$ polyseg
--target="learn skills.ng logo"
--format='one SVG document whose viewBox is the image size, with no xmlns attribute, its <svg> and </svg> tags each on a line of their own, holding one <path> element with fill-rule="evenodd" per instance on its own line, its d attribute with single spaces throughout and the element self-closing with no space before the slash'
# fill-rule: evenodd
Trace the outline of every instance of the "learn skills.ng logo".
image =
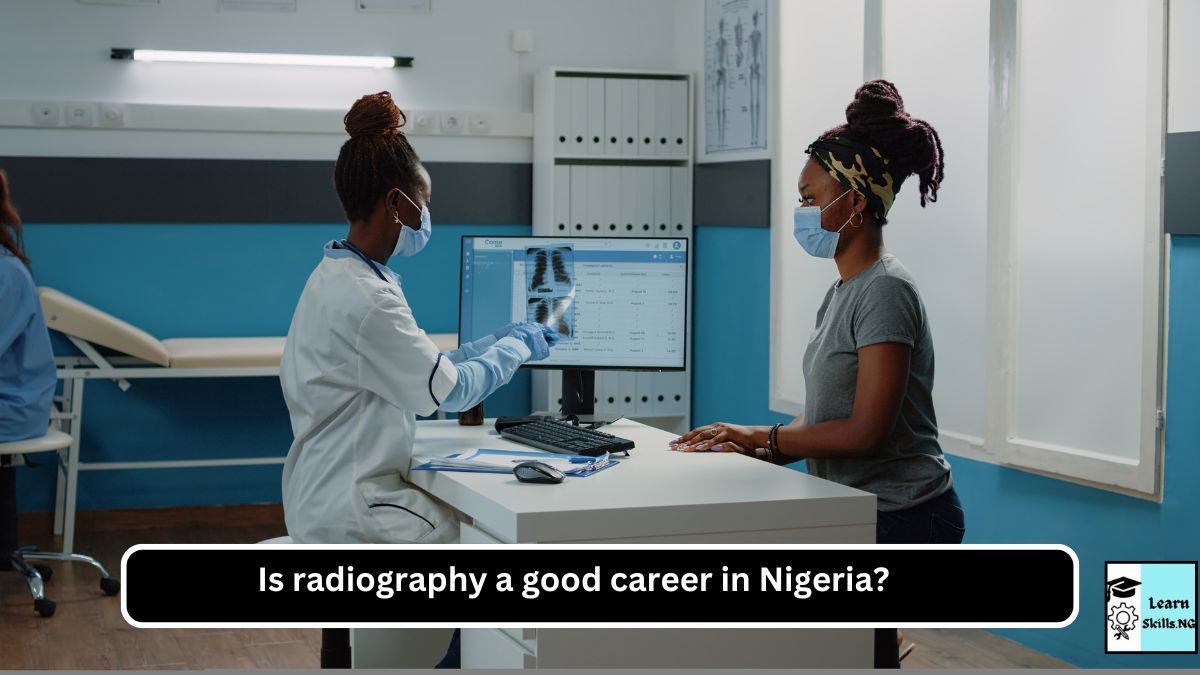
<svg viewBox="0 0 1200 675">
<path fill-rule="evenodd" d="M 1196 606 L 1197 562 L 1107 562 L 1105 580 L 1105 653 L 1197 653 L 1197 613 Z"/>
</svg>

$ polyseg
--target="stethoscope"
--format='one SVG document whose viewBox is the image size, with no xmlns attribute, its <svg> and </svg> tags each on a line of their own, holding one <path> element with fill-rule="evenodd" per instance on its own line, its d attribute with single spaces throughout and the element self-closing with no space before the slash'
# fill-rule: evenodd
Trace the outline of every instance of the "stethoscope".
<svg viewBox="0 0 1200 675">
<path fill-rule="evenodd" d="M 379 278 L 386 283 L 391 283 L 391 280 L 384 275 L 373 261 L 354 245 L 350 243 L 346 238 L 337 242 L 350 251 L 368 265 Z"/>
</svg>

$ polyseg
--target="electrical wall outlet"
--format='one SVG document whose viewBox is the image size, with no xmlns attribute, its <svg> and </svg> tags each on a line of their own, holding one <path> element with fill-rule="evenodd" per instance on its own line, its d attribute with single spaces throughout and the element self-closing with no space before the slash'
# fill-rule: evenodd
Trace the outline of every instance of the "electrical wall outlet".
<svg viewBox="0 0 1200 675">
<path fill-rule="evenodd" d="M 100 111 L 98 119 L 98 126 L 110 128 L 120 128 L 124 126 L 124 109 L 123 105 L 110 103 L 104 103 L 100 105 Z"/>
<path fill-rule="evenodd" d="M 440 123 L 440 130 L 442 134 L 461 134 L 466 123 L 466 116 L 460 113 L 448 112 L 441 114 Z"/>
<path fill-rule="evenodd" d="M 78 127 L 89 127 L 93 125 L 94 109 L 95 105 L 87 103 L 68 103 L 65 107 L 65 122 L 67 126 Z"/>
<path fill-rule="evenodd" d="M 31 110 L 33 123 L 38 126 L 57 126 L 60 122 L 61 113 L 59 104 L 52 102 L 42 102 L 38 103 L 34 103 Z"/>
</svg>

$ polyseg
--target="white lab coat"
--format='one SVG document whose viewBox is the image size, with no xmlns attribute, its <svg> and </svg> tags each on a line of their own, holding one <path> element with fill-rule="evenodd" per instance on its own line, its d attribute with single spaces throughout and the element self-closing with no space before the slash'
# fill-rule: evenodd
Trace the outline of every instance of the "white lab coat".
<svg viewBox="0 0 1200 675">
<path fill-rule="evenodd" d="M 288 533 L 297 543 L 443 543 L 458 541 L 458 518 L 451 508 L 407 482 L 415 434 L 416 415 L 431 415 L 457 383 L 457 370 L 417 325 L 395 275 L 385 266 L 377 266 L 396 283 L 385 282 L 363 261 L 348 251 L 327 247 L 325 257 L 307 281 L 293 317 L 282 358 L 280 379 L 295 438 L 287 456 L 283 473 L 283 499 Z"/>
</svg>

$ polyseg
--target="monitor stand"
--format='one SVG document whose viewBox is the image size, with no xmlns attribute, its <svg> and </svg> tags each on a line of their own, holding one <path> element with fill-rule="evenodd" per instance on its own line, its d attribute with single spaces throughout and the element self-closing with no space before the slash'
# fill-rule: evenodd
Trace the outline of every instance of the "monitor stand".
<svg viewBox="0 0 1200 675">
<path fill-rule="evenodd" d="M 625 416 L 619 413 L 595 414 L 595 371 L 588 369 L 564 369 L 562 375 L 562 398 L 561 413 L 556 415 L 551 413 L 534 413 L 534 416 L 543 416 L 549 419 L 569 420 L 578 425 L 587 425 L 596 427 L 614 423 Z"/>
<path fill-rule="evenodd" d="M 589 415 L 593 415 L 595 411 L 595 371 L 588 369 L 564 369 L 562 373 L 562 413 L 564 417 Z"/>
</svg>

